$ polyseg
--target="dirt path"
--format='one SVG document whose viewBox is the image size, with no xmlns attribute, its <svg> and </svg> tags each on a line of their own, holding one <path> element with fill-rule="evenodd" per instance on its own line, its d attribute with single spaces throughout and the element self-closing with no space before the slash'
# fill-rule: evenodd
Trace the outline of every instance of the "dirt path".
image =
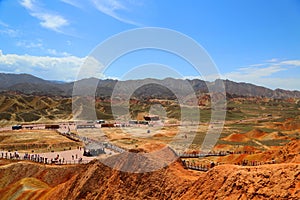
<svg viewBox="0 0 300 200">
<path fill-rule="evenodd" d="M 254 142 L 260 146 L 261 146 L 267 150 L 270 150 L 270 147 L 267 146 L 262 144 L 262 143 L 256 140 L 251 140 Z"/>
</svg>

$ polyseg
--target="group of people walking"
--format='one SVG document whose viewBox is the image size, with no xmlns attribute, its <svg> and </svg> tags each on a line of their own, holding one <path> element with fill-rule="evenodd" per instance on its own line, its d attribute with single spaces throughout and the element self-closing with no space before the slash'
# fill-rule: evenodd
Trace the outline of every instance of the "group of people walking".
<svg viewBox="0 0 300 200">
<path fill-rule="evenodd" d="M 2 151 L 0 155 L 2 159 L 24 160 L 27 160 L 40 163 L 47 164 L 79 164 L 83 163 L 83 159 L 76 154 L 71 156 L 71 159 L 66 159 L 58 154 L 53 158 L 53 156 L 48 157 L 42 154 L 32 153 L 33 154 L 27 153 L 23 153 L 22 155 L 16 151 L 14 152 L 6 151 Z"/>
</svg>

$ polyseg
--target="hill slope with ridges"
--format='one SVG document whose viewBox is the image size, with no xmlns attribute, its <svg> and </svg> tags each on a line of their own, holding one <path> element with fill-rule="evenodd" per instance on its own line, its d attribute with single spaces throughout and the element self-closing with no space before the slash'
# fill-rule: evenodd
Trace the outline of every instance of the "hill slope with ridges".
<svg viewBox="0 0 300 200">
<path fill-rule="evenodd" d="M 58 199 L 299 199 L 300 195 L 300 162 L 293 162 L 278 164 L 270 164 L 250 167 L 231 165 L 222 165 L 214 167 L 207 172 L 198 172 L 186 170 L 179 159 L 170 165 L 153 172 L 141 173 L 135 173 L 121 172 L 111 168 L 95 160 L 88 164 L 71 166 L 53 166 L 38 164 L 27 162 L 14 162 L 10 163 L 4 160 L 0 160 L 0 197 L 4 197 L 7 194 L 34 199 L 49 199 L 53 200 Z M 138 163 L 132 163 L 134 169 L 138 168 Z M 295 141 L 292 146 L 299 145 L 299 141 Z M 289 149 L 289 147 L 283 147 Z"/>
<path fill-rule="evenodd" d="M 149 97 L 169 99 L 174 99 L 174 91 L 180 92 L 184 96 L 189 95 L 185 93 L 186 89 L 183 85 L 189 85 L 197 95 L 201 95 L 201 93 L 209 93 L 208 86 L 213 88 L 220 84 L 220 80 L 219 79 L 213 82 L 207 82 L 197 79 L 187 80 L 168 78 L 162 80 L 156 79 L 150 79 L 134 80 L 120 81 L 108 79 L 104 80 L 93 78 L 88 78 L 68 83 L 58 83 L 54 81 L 47 81 L 28 74 L 8 74 L 0 73 L 0 91 L 13 91 L 25 94 L 45 95 L 56 96 L 72 96 L 73 86 L 76 85 L 81 87 L 81 92 L 85 93 L 88 91 L 92 91 L 96 92 L 96 96 L 107 97 L 111 96 L 116 84 L 121 85 L 123 89 L 119 93 L 127 94 L 129 88 L 131 88 L 137 85 L 142 85 L 134 95 L 138 98 L 145 98 Z M 228 96 L 261 97 L 277 98 L 281 99 L 290 98 L 300 98 L 300 91 L 292 91 L 280 89 L 272 90 L 268 88 L 248 83 L 239 83 L 228 80 L 222 80 Z"/>
</svg>

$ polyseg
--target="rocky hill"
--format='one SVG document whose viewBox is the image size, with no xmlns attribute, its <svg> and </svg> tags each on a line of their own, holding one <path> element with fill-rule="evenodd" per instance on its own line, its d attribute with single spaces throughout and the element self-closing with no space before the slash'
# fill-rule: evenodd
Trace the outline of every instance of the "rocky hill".
<svg viewBox="0 0 300 200">
<path fill-rule="evenodd" d="M 14 162 L 5 160 L 0 160 L 0 199 L 49 199 L 53 200 L 58 199 L 229 199 L 300 199 L 300 163 L 293 161 L 287 163 L 277 164 L 271 164 L 251 167 L 231 165 L 223 165 L 217 166 L 206 172 L 197 172 L 184 169 L 180 159 L 170 165 L 153 172 L 141 173 L 131 173 L 118 171 L 107 166 L 96 160 L 88 164 L 82 165 L 65 166 L 45 165 L 21 161 Z M 133 168 L 138 169 L 140 163 L 132 162 Z"/>
<path fill-rule="evenodd" d="M 50 82 L 39 78 L 32 75 L 26 74 L 10 74 L 0 73 L 0 88 L 3 89 L 9 88 L 15 85 L 22 83 L 22 84 L 26 83 L 31 84 L 50 84 Z"/>
<path fill-rule="evenodd" d="M 70 98 L 56 97 L 40 96 L 28 95 L 24 95 L 7 93 L 0 95 L 0 122 L 13 122 L 11 123 L 20 122 L 29 122 L 45 120 L 57 120 L 70 119 L 71 115 L 72 104 L 72 100 Z"/>
<path fill-rule="evenodd" d="M 27 74 L 6 74 L 0 73 L 0 91 L 12 91 L 27 94 L 41 95 L 58 96 L 72 96 L 73 88 L 74 85 L 78 85 L 83 89 L 80 91 L 88 91 L 92 89 L 92 91 L 96 85 L 96 96 L 101 97 L 110 97 L 116 84 L 122 85 L 122 90 L 119 92 L 126 94 L 129 89 L 137 85 L 143 85 L 134 94 L 135 97 L 140 98 L 146 98 L 151 97 L 165 99 L 174 99 L 175 97 L 173 91 L 183 92 L 184 96 L 189 95 L 184 93 L 186 90 L 184 85 L 189 84 L 195 92 L 198 95 L 209 92 L 207 85 L 211 86 L 216 85 L 221 81 L 217 80 L 214 82 L 207 82 L 198 79 L 186 80 L 167 78 L 162 80 L 150 79 L 121 81 L 106 79 L 108 80 L 100 80 L 95 78 L 83 79 L 75 82 L 65 83 L 44 80 Z M 227 96 L 260 97 L 279 98 L 279 99 L 286 98 L 300 98 L 300 91 L 291 91 L 280 89 L 272 90 L 264 87 L 258 86 L 248 83 L 239 83 L 228 80 L 223 80 L 226 90 Z"/>
</svg>

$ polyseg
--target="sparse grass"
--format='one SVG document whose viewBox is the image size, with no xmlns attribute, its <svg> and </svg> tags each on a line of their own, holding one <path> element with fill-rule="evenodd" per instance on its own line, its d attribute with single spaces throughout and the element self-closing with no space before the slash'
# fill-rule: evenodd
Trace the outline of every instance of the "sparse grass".
<svg viewBox="0 0 300 200">
<path fill-rule="evenodd" d="M 202 109 L 200 112 L 200 121 L 203 122 L 209 122 L 211 119 L 211 110 L 206 110 Z"/>
<path fill-rule="evenodd" d="M 0 113 L 0 120 L 4 119 L 5 120 L 10 120 L 12 116 L 10 115 L 12 114 L 8 113 L 2 112 L 4 113 Z"/>
<path fill-rule="evenodd" d="M 271 133 L 276 131 L 277 130 L 263 127 L 259 127 L 259 131 L 260 130 L 267 133 Z"/>
<path fill-rule="evenodd" d="M 289 140 L 263 140 L 265 141 L 260 141 L 260 143 L 264 144 L 262 145 L 271 146 L 282 146 L 288 143 L 289 142 L 291 141 Z"/>
<path fill-rule="evenodd" d="M 298 132 L 293 133 L 295 134 L 289 134 L 288 137 L 292 139 L 296 139 L 299 140 L 300 138 L 300 133 Z"/>
<path fill-rule="evenodd" d="M 237 146 L 252 146 L 256 147 L 259 146 L 259 145 L 251 140 L 250 140 L 246 142 L 234 142 L 230 141 L 218 140 L 217 144 L 223 144 Z"/>
<path fill-rule="evenodd" d="M 121 139 L 123 140 L 118 140 L 118 142 L 128 145 L 135 144 L 139 141 L 135 139 Z"/>
<path fill-rule="evenodd" d="M 102 119 L 107 120 L 113 119 L 113 115 L 110 113 L 105 113 L 98 110 L 96 110 L 96 115 L 98 119 Z"/>
<path fill-rule="evenodd" d="M 244 123 L 246 124 L 230 124 L 228 127 L 241 133 L 245 133 L 250 131 L 254 129 L 255 124 L 250 124 Z"/>
<path fill-rule="evenodd" d="M 33 111 L 29 112 L 19 114 L 20 118 L 22 118 L 24 122 L 28 122 L 35 121 L 39 120 L 41 117 L 38 113 L 39 112 Z"/>
<path fill-rule="evenodd" d="M 226 120 L 240 120 L 246 118 L 245 114 L 239 111 L 238 112 L 234 111 L 227 111 L 226 116 Z"/>
<path fill-rule="evenodd" d="M 197 145 L 201 145 L 203 142 L 206 135 L 206 133 L 200 132 L 196 132 L 196 134 L 192 143 L 192 144 Z"/>
</svg>

